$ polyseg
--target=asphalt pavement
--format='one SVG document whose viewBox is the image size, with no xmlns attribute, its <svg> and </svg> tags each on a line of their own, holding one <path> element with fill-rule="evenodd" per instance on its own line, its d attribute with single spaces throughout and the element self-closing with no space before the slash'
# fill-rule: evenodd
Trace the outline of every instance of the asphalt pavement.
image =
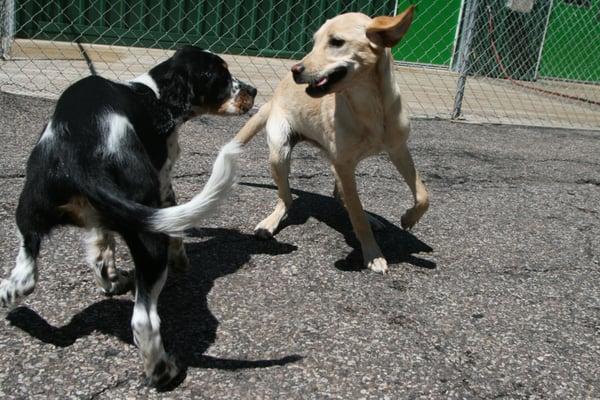
<svg viewBox="0 0 600 400">
<path fill-rule="evenodd" d="M 291 181 L 295 198 L 293 208 L 275 240 L 261 242 L 252 235 L 253 227 L 273 209 L 277 195 L 269 172 L 264 134 L 252 141 L 242 156 L 240 183 L 221 211 L 187 236 L 186 247 L 193 267 L 189 273 L 170 276 L 158 302 L 166 348 L 188 367 L 186 379 L 170 392 L 160 393 L 143 385 L 141 361 L 132 339 L 129 322 L 133 306 L 131 295 L 105 298 L 96 287 L 90 269 L 85 265 L 81 232 L 75 228 L 58 229 L 44 244 L 39 262 L 39 285 L 20 307 L 0 319 L 0 399 L 191 399 L 303 399 L 522 398 L 537 399 L 600 398 L 600 132 L 413 120 L 410 149 L 431 195 L 431 209 L 411 232 L 400 229 L 400 216 L 411 203 L 410 192 L 384 155 L 364 160 L 357 172 L 361 198 L 366 209 L 385 222 L 386 228 L 375 235 L 390 265 L 390 274 L 382 275 L 363 269 L 360 253 L 345 211 L 331 196 L 333 180 L 328 166 L 316 149 L 302 143 L 294 151 Z M 0 275 L 6 276 L 18 252 L 14 214 L 23 179 L 26 159 L 54 105 L 51 101 L 0 93 Z M 204 117 L 188 123 L 181 132 L 182 157 L 176 169 L 174 183 L 180 202 L 190 198 L 202 187 L 220 146 L 227 142 L 246 120 L 247 116 L 232 118 Z M 133 267 L 126 247 L 120 242 L 117 250 L 119 267 Z"/>
</svg>

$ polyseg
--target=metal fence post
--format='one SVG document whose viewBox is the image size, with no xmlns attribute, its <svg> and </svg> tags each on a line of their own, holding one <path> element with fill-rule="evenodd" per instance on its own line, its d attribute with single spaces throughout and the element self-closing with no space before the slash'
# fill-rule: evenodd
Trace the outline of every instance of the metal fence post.
<svg viewBox="0 0 600 400">
<path fill-rule="evenodd" d="M 9 55 L 12 42 L 15 32 L 15 5 L 14 0 L 2 0 L 0 11 L 0 58 L 7 59 Z"/>
<path fill-rule="evenodd" d="M 469 65 L 469 60 L 471 49 L 471 45 L 478 4 L 478 0 L 466 0 L 465 7 L 465 14 L 466 20 L 464 32 L 462 36 L 459 54 L 459 58 L 458 62 L 460 75 L 457 84 L 452 117 L 450 118 L 455 119 L 461 115 L 462 104 Z"/>
</svg>

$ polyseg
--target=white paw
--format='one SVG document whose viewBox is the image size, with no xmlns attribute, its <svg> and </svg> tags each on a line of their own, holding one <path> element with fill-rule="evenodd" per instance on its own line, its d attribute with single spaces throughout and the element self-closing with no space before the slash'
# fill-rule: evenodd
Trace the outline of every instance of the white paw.
<svg viewBox="0 0 600 400">
<path fill-rule="evenodd" d="M 15 307 L 18 300 L 16 290 L 13 283 L 9 280 L 2 280 L 0 283 L 0 307 L 6 310 L 4 311 L 9 311 Z"/>
<path fill-rule="evenodd" d="M 367 264 L 367 266 L 370 270 L 384 274 L 388 273 L 388 266 L 387 262 L 384 257 L 380 257 L 374 258 L 370 260 Z"/>
</svg>

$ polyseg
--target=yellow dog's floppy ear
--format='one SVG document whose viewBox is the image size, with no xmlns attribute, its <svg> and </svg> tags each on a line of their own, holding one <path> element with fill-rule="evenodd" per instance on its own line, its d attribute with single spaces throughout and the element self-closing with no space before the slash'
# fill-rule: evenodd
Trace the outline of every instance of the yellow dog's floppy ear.
<svg viewBox="0 0 600 400">
<path fill-rule="evenodd" d="M 384 16 L 379 16 L 372 19 L 371 23 L 367 26 L 366 35 L 370 41 L 379 46 L 386 47 L 392 47 L 396 45 L 408 30 L 412 22 L 415 5 L 412 5 L 400 14 L 394 17 Z"/>
</svg>

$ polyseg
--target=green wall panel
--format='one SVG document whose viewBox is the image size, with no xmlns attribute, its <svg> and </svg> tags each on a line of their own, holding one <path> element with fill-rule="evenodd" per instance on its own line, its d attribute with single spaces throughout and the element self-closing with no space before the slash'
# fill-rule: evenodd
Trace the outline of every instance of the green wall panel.
<svg viewBox="0 0 600 400">
<path fill-rule="evenodd" d="M 134 0 L 130 1 L 122 0 L 53 0 L 17 0 L 17 37 L 38 39 L 71 41 L 78 38 L 84 42 L 156 48 L 176 48 L 184 44 L 195 44 L 217 52 L 291 58 L 300 58 L 311 49 L 313 32 L 327 19 L 344 12 L 359 11 L 372 15 L 392 15 L 395 2 L 391 0 L 380 1 L 358 0 L 320 0 L 316 1 L 300 0 L 262 0 L 244 1 L 222 0 Z"/>
<path fill-rule="evenodd" d="M 452 59 L 455 37 L 459 19 L 461 0 L 400 0 L 398 4 L 398 14 L 412 4 L 416 4 L 415 14 L 411 27 L 403 39 L 393 50 L 394 58 L 398 60 L 427 64 L 444 65 L 449 66 Z"/>
<path fill-rule="evenodd" d="M 600 0 L 586 0 L 575 1 L 555 0 L 551 14 L 540 66 L 539 76 L 560 78 L 585 81 L 600 82 Z"/>
</svg>

